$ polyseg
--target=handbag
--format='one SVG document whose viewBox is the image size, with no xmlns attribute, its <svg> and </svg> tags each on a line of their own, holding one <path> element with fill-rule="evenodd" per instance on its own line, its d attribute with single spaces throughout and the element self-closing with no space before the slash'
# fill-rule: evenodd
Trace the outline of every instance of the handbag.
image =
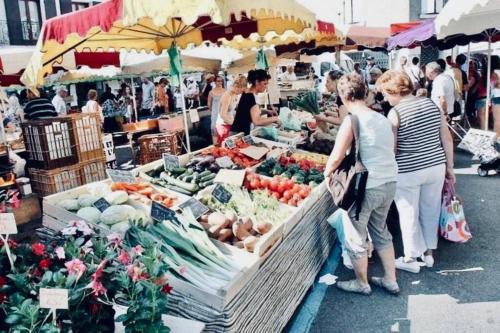
<svg viewBox="0 0 500 333">
<path fill-rule="evenodd" d="M 333 173 L 329 180 L 328 187 L 333 199 L 335 205 L 347 211 L 354 205 L 355 209 L 355 217 L 359 219 L 359 213 L 361 209 L 362 202 L 364 198 L 368 176 L 368 171 L 361 161 L 359 154 L 359 122 L 357 116 L 350 114 L 349 116 L 351 120 L 353 135 L 354 136 L 350 151 L 348 155 L 344 159 L 340 165 Z"/>
<path fill-rule="evenodd" d="M 456 197 L 455 189 L 452 181 L 446 179 L 443 188 L 442 205 L 439 226 L 439 234 L 445 239 L 452 242 L 464 243 L 471 239 L 472 236 L 467 224 L 464 214 L 462 202 Z"/>
</svg>

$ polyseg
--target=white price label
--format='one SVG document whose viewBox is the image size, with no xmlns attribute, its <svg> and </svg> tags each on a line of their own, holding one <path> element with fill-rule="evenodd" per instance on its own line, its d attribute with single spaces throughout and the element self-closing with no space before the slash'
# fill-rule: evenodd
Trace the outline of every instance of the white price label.
<svg viewBox="0 0 500 333">
<path fill-rule="evenodd" d="M 13 213 L 1 213 L 0 216 L 0 234 L 5 235 L 14 234 L 18 234 L 17 227 L 15 220 L 15 217 Z"/>
<path fill-rule="evenodd" d="M 68 300 L 68 289 L 58 289 L 56 288 L 52 289 L 44 288 L 40 288 L 40 307 L 43 308 L 55 310 L 58 309 L 69 309 Z"/>
</svg>

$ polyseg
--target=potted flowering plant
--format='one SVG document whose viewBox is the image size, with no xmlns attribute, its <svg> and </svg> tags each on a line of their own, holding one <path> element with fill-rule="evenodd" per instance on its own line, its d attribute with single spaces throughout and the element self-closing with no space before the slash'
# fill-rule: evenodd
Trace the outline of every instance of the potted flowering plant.
<svg viewBox="0 0 500 333">
<path fill-rule="evenodd" d="M 115 302 L 128 306 L 127 312 L 118 318 L 124 325 L 127 332 L 169 332 L 160 318 L 167 310 L 167 296 L 171 289 L 165 276 L 167 268 L 154 248 L 145 250 L 138 246 L 131 248 L 126 248 L 119 235 L 111 235 L 106 238 L 97 237 L 89 225 L 81 221 L 75 221 L 49 242 L 24 243 L 20 244 L 12 243 L 10 247 L 14 258 L 14 268 L 10 268 L 3 249 L 0 253 L 0 299 L 1 317 L 0 331 L 31 332 L 114 332 L 114 306 Z M 49 310 L 38 308 L 38 292 L 40 288 L 61 288 L 68 289 L 69 301 L 69 310 L 58 311 L 55 325 L 49 321 Z"/>
</svg>

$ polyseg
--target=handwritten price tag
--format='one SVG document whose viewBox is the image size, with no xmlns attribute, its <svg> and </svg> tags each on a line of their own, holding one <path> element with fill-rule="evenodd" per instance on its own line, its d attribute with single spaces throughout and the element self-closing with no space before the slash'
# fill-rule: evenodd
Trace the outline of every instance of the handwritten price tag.
<svg viewBox="0 0 500 333">
<path fill-rule="evenodd" d="M 17 234 L 18 232 L 14 214 L 10 213 L 1 213 L 0 216 L 0 234 L 4 235 Z"/>
<path fill-rule="evenodd" d="M 40 307 L 43 308 L 55 310 L 58 309 L 69 309 L 68 300 L 68 289 L 56 289 L 40 288 Z"/>
</svg>

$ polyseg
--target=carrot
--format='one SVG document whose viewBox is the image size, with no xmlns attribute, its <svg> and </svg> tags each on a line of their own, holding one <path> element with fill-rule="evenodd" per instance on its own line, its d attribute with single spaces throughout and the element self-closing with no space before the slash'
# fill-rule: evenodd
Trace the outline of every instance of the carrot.
<svg viewBox="0 0 500 333">
<path fill-rule="evenodd" d="M 126 190 L 125 185 L 124 187 L 124 183 L 120 182 L 116 182 L 111 185 L 111 190 L 113 191 Z"/>
<path fill-rule="evenodd" d="M 138 186 L 130 184 L 123 184 L 123 185 L 127 191 L 132 191 L 137 192 L 139 190 Z"/>
<path fill-rule="evenodd" d="M 173 203 L 171 199 L 170 198 L 166 198 L 163 202 L 164 205 L 169 208 L 171 207 Z"/>
<path fill-rule="evenodd" d="M 156 194 L 152 194 L 150 198 L 152 199 L 150 200 L 156 201 L 160 201 L 160 202 L 164 200 L 165 198 L 165 196 L 163 194 L 159 193 L 154 193 Z"/>
<path fill-rule="evenodd" d="M 150 197 L 154 192 L 153 188 L 149 187 L 148 187 L 141 189 L 137 192 L 144 195 Z"/>
</svg>

